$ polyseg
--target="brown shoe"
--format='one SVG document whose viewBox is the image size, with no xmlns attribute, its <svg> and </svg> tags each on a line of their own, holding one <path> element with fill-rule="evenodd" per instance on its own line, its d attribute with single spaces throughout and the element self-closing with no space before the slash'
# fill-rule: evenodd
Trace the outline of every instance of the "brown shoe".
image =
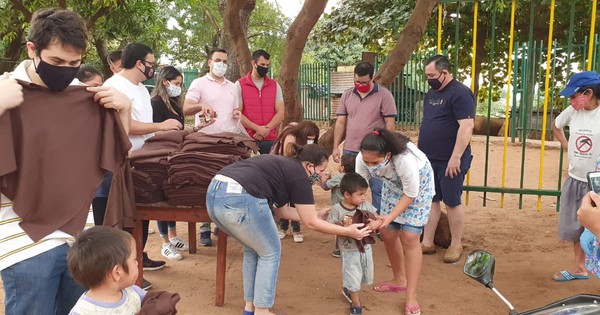
<svg viewBox="0 0 600 315">
<path fill-rule="evenodd" d="M 446 263 L 454 263 L 460 260 L 463 250 L 462 246 L 450 246 L 445 253 L 443 261 Z"/>
<path fill-rule="evenodd" d="M 436 254 L 436 249 L 435 245 L 428 246 L 423 244 L 421 244 L 422 252 L 425 255 L 432 255 Z"/>
</svg>

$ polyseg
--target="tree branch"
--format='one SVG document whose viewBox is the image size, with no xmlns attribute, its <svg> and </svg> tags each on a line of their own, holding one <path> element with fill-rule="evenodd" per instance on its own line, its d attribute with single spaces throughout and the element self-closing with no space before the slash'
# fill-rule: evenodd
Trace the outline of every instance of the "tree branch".
<svg viewBox="0 0 600 315">
<path fill-rule="evenodd" d="M 22 1 L 14 0 L 10 0 L 11 3 L 16 10 L 22 13 L 27 21 L 31 20 L 32 14 L 23 4 Z"/>
<path fill-rule="evenodd" d="M 92 33 L 95 28 L 95 23 L 96 25 L 97 20 L 111 12 L 112 10 L 120 5 L 121 5 L 125 4 L 125 0 L 118 0 L 114 5 L 110 5 L 99 8 L 86 22 L 86 28 L 87 26 L 89 32 Z"/>
<path fill-rule="evenodd" d="M 302 109 L 300 103 L 300 97 L 298 91 L 298 76 L 302 54 L 304 50 L 309 34 L 323 13 L 327 3 L 327 0 L 305 0 L 301 10 L 289 28 L 286 38 L 284 55 L 283 55 L 281 71 L 279 79 L 283 92 L 285 108 L 285 117 L 284 124 L 293 121 L 298 121 L 302 119 Z"/>
<path fill-rule="evenodd" d="M 385 62 L 381 66 L 378 72 L 375 74 L 374 79 L 381 85 L 388 87 L 392 84 L 395 78 L 401 71 L 415 49 L 425 30 L 434 8 L 438 5 L 439 0 L 417 0 L 413 11 L 405 26 L 400 33 L 397 41 Z"/>
<path fill-rule="evenodd" d="M 225 32 L 231 43 L 232 43 L 235 50 L 240 71 L 240 73 L 247 73 L 251 68 L 251 58 L 247 39 L 240 18 L 240 12 L 243 8 L 248 15 L 253 9 L 256 3 L 255 0 L 248 0 L 244 1 L 234 0 L 228 0 L 226 6 L 224 14 L 224 26 Z"/>
</svg>

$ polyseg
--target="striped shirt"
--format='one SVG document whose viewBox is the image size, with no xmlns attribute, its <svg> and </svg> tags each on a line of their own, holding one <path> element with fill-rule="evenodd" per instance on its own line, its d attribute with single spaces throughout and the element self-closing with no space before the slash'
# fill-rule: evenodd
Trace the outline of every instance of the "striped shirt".
<svg viewBox="0 0 600 315">
<path fill-rule="evenodd" d="M 73 243 L 74 237 L 61 231 L 55 231 L 37 242 L 34 242 L 23 230 L 19 225 L 22 220 L 13 210 L 11 201 L 3 195 L 0 196 L 0 271 L 22 261 L 38 255 L 66 243 Z M 94 225 L 93 214 L 90 208 L 85 227 L 90 227 Z"/>
</svg>

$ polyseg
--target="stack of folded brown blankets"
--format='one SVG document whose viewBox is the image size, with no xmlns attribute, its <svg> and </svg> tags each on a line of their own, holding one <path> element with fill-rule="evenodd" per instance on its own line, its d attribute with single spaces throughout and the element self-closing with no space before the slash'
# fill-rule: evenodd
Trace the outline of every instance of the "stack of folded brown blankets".
<svg viewBox="0 0 600 315">
<path fill-rule="evenodd" d="M 254 139 L 232 133 L 219 133 L 215 134 L 191 133 L 184 131 L 170 131 L 161 133 L 147 140 L 143 147 L 133 153 L 130 159 L 133 170 L 133 178 L 135 190 L 136 203 L 152 203 L 164 201 L 172 205 L 201 206 L 205 204 L 206 191 L 211 180 L 218 171 L 225 166 L 242 159 L 249 158 L 253 151 L 257 152 L 258 148 Z"/>
</svg>

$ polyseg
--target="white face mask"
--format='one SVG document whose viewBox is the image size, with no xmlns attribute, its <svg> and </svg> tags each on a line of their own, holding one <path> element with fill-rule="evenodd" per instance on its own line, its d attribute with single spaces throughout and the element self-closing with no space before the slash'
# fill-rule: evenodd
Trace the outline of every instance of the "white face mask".
<svg viewBox="0 0 600 315">
<path fill-rule="evenodd" d="M 307 144 L 314 144 L 314 140 L 312 139 L 308 139 L 307 142 Z"/>
<path fill-rule="evenodd" d="M 179 86 L 172 85 L 169 81 L 169 85 L 167 87 L 167 93 L 169 97 L 177 97 L 181 95 L 182 90 L 183 89 Z"/>
<path fill-rule="evenodd" d="M 227 64 L 226 64 L 223 62 L 213 62 L 212 64 L 213 66 L 212 73 L 216 76 L 220 78 L 224 76 L 228 68 Z"/>
</svg>

